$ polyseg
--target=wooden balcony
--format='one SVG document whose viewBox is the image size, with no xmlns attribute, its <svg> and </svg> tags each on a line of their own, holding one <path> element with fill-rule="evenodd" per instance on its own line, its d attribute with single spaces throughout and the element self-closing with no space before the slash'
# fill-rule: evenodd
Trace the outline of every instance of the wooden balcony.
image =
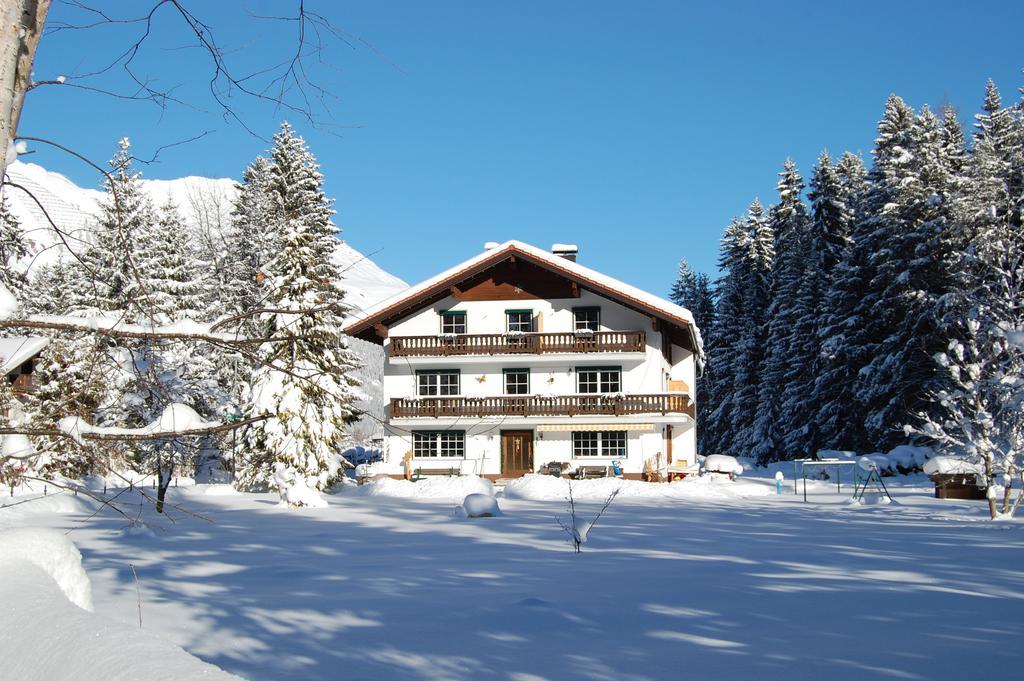
<svg viewBox="0 0 1024 681">
<path fill-rule="evenodd" d="M 475 397 L 393 398 L 390 403 L 390 414 L 391 418 L 420 417 L 552 416 L 603 415 L 629 415 L 682 413 L 694 417 L 694 408 L 689 396 L 684 394 L 633 394 L 629 395 L 571 395 L 543 396 L 539 395 Z"/>
<path fill-rule="evenodd" d="M 498 334 L 471 334 L 451 336 L 400 336 L 391 338 L 390 351 L 392 357 L 472 355 L 575 353 L 643 352 L 645 348 L 645 333 L 641 331 L 601 331 L 588 334 L 579 334 L 571 332 L 554 333 Z"/>
</svg>

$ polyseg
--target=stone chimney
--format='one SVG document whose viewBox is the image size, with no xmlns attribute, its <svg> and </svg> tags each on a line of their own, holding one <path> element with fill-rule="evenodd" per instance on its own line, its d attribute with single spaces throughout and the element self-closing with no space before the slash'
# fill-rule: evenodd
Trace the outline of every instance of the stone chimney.
<svg viewBox="0 0 1024 681">
<path fill-rule="evenodd" d="M 574 244 L 564 244 L 554 243 L 551 248 L 551 252 L 555 255 L 562 257 L 570 261 L 575 262 L 577 261 L 578 251 L 578 246 Z"/>
</svg>

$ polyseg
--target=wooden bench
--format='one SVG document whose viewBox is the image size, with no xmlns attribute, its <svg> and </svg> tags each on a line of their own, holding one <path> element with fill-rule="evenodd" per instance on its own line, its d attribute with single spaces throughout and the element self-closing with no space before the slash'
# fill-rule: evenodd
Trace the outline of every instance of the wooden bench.
<svg viewBox="0 0 1024 681">
<path fill-rule="evenodd" d="M 608 476 L 609 466 L 578 466 L 573 477 L 576 479 L 601 478 Z"/>
<path fill-rule="evenodd" d="M 447 476 L 451 477 L 459 475 L 459 468 L 455 467 L 451 467 L 449 468 L 417 468 L 415 469 L 411 479 L 415 482 L 428 476 Z"/>
</svg>

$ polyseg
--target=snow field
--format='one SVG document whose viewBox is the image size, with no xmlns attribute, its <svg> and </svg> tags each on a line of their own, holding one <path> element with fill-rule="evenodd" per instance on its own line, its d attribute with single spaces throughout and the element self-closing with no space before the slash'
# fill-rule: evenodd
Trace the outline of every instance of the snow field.
<svg viewBox="0 0 1024 681">
<path fill-rule="evenodd" d="M 278 509 L 278 494 L 205 495 L 204 486 L 172 488 L 170 500 L 209 520 L 178 514 L 172 523 L 141 506 L 152 533 L 124 533 L 124 519 L 24 504 L 16 522 L 71 529 L 91 579 L 96 613 L 137 629 L 138 604 L 129 561 L 138 569 L 145 631 L 179 645 L 208 662 L 255 681 L 287 678 L 428 680 L 615 679 L 940 679 L 985 678 L 1018 667 L 1024 656 L 1016 642 L 1024 632 L 1018 604 L 1024 596 L 1024 575 L 1013 567 L 1024 553 L 1022 523 L 988 523 L 983 503 L 933 500 L 927 479 L 915 476 L 892 481 L 898 505 L 848 508 L 849 488 L 837 495 L 833 483 L 810 480 L 808 505 L 788 487 L 782 496 L 661 498 L 620 496 L 593 530 L 581 554 L 574 555 L 554 517 L 567 515 L 566 501 L 500 498 L 503 517 L 470 522 L 453 518 L 452 507 L 463 502 L 468 480 L 449 497 L 391 498 L 346 488 L 318 509 Z M 605 500 L 596 491 L 577 503 L 581 519 L 588 520 Z M 737 484 L 696 480 L 689 486 L 736 490 Z M 751 477 L 742 482 L 773 492 L 774 479 Z M 415 486 L 452 480 L 431 477 Z M 13 517 L 0 508 L 0 526 Z"/>
</svg>

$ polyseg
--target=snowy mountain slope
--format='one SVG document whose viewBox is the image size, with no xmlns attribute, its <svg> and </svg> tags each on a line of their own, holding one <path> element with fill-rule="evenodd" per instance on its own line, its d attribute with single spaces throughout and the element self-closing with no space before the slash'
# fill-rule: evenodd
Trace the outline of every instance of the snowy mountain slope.
<svg viewBox="0 0 1024 681">
<path fill-rule="evenodd" d="M 39 165 L 17 161 L 8 168 L 9 179 L 17 186 L 7 187 L 4 192 L 13 213 L 19 220 L 32 246 L 34 265 L 42 264 L 55 258 L 60 249 L 51 248 L 60 241 L 50 225 L 50 219 L 63 231 L 72 236 L 71 246 L 76 249 L 97 212 L 105 192 L 78 186 L 59 173 L 49 171 Z M 185 220 L 194 226 L 204 225 L 216 230 L 228 222 L 232 203 L 237 191 L 234 179 L 191 176 L 172 180 L 142 180 L 143 187 L 157 207 L 171 200 L 178 208 Z M 348 304 L 362 310 L 408 287 L 405 282 L 378 267 L 371 259 L 341 240 L 335 255 L 336 262 L 343 273 Z M 19 188 L 28 189 L 32 196 Z"/>
<path fill-rule="evenodd" d="M 63 250 L 60 239 L 50 224 L 51 220 L 65 233 L 72 248 L 78 252 L 105 195 L 103 191 L 79 187 L 62 175 L 30 163 L 15 162 L 8 169 L 9 180 L 17 186 L 7 186 L 4 192 L 11 210 L 20 222 L 30 244 L 31 256 L 25 267 L 34 267 L 54 260 Z M 183 218 L 200 232 L 206 230 L 218 241 L 222 227 L 230 223 L 230 211 L 237 191 L 235 181 L 225 178 L 186 177 L 173 180 L 142 180 L 143 187 L 158 207 L 170 200 L 176 204 Z M 343 241 L 339 241 L 334 260 L 342 272 L 347 303 L 360 312 L 409 287 L 405 282 L 378 267 L 372 260 Z M 379 435 L 384 411 L 382 392 L 383 351 L 380 346 L 357 339 L 349 342 L 364 364 L 357 374 L 365 393 L 364 408 L 375 416 L 364 418 L 355 428 L 355 435 L 362 441 Z"/>
</svg>

